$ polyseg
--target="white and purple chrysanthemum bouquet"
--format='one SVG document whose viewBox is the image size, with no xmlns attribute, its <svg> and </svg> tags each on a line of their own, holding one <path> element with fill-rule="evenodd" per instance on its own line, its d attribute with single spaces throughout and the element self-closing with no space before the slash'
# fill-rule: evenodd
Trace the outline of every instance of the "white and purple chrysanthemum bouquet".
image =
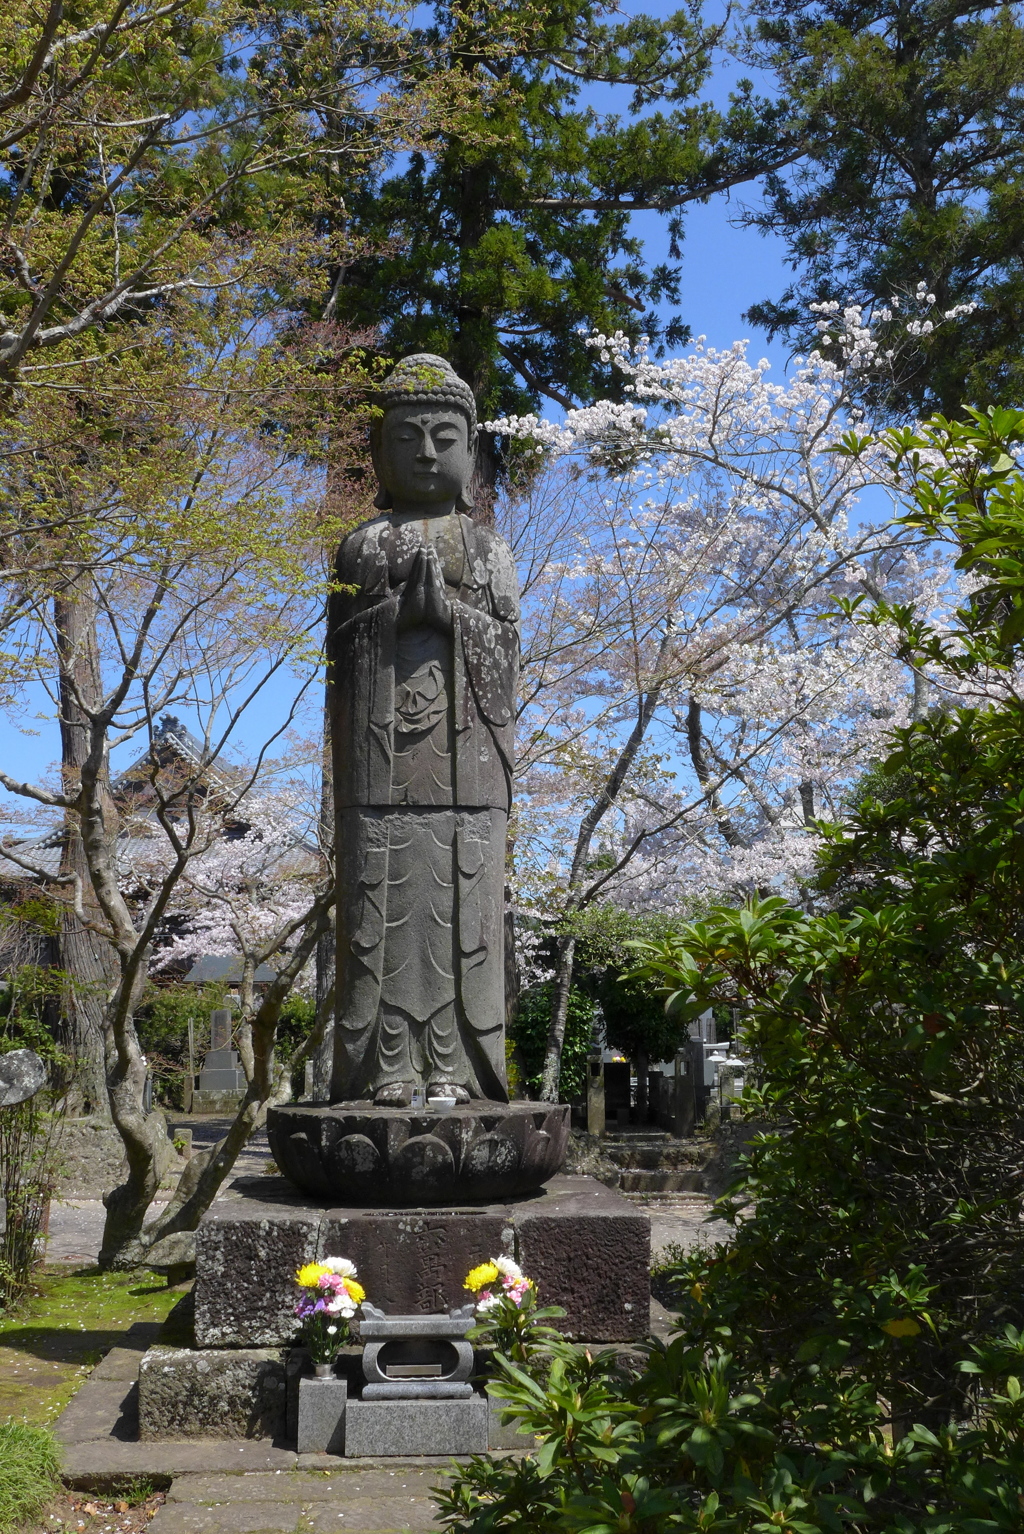
<svg viewBox="0 0 1024 1534">
<path fill-rule="evenodd" d="M 328 1257 L 319 1262 L 307 1263 L 296 1271 L 295 1280 L 302 1292 L 295 1308 L 295 1313 L 302 1323 L 303 1338 L 315 1365 L 329 1364 L 337 1351 L 348 1339 L 350 1322 L 365 1297 L 365 1289 L 357 1282 L 355 1264 L 343 1257 Z"/>
</svg>

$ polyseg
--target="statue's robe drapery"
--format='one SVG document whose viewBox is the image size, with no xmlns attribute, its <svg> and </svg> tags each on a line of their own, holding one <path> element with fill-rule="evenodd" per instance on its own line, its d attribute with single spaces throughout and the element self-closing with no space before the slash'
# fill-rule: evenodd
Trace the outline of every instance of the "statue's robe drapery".
<svg viewBox="0 0 1024 1534">
<path fill-rule="evenodd" d="M 389 1083 L 455 1083 L 475 1098 L 506 1100 L 504 1049 L 503 905 L 505 844 L 512 783 L 514 712 L 519 648 L 517 583 L 511 552 L 497 535 L 457 513 L 441 518 L 408 520 L 387 514 L 357 529 L 340 546 L 336 579 L 354 590 L 332 598 L 329 635 L 338 879 L 337 934 L 338 973 L 332 1101 L 363 1099 Z M 428 626 L 405 628 L 399 622 L 401 594 L 425 542 L 436 550 L 452 612 L 451 632 Z"/>
</svg>

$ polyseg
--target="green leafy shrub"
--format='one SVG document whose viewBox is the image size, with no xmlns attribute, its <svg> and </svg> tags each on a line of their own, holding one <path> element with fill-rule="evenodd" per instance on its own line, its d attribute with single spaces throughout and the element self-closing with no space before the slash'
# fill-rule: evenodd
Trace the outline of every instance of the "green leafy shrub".
<svg viewBox="0 0 1024 1534">
<path fill-rule="evenodd" d="M 964 1362 L 985 1382 L 976 1399 L 976 1424 L 950 1424 L 936 1433 L 919 1425 L 893 1444 L 881 1429 L 881 1412 L 854 1379 L 816 1381 L 811 1370 L 755 1383 L 730 1354 L 688 1344 L 684 1338 L 656 1348 L 644 1373 L 629 1380 L 617 1369 L 614 1353 L 596 1354 L 546 1337 L 539 1348 L 520 1341 L 525 1363 L 500 1357 L 491 1391 L 508 1419 L 540 1441 L 536 1453 L 518 1460 L 475 1459 L 435 1498 L 448 1525 L 480 1534 L 501 1530 L 540 1534 L 553 1530 L 597 1534 L 660 1534 L 666 1530 L 724 1534 L 829 1534 L 998 1534 L 1019 1531 L 1024 1480 L 1024 1354 L 1018 1334 L 1009 1330 L 1002 1343 Z"/>
<path fill-rule="evenodd" d="M 461 1528 L 642 1534 L 681 1529 L 803 1534 L 1007 1534 L 1024 1526 L 1024 1194 L 1024 701 L 1015 685 L 1024 653 L 1024 480 L 1014 459 L 1024 438 L 1024 413 L 999 412 L 888 439 L 896 464 L 909 476 L 916 509 L 905 519 L 933 537 L 951 536 L 975 589 L 944 632 L 933 631 L 910 609 L 848 607 L 853 618 L 894 628 L 910 664 L 939 667 L 973 701 L 933 713 L 892 735 L 891 750 L 845 827 L 830 832 L 814 897 L 819 915 L 770 897 L 713 911 L 642 950 L 642 978 L 663 983 L 673 1013 L 687 1019 L 710 1004 L 743 1004 L 744 1045 L 759 1066 L 745 1103 L 765 1122 L 718 1212 L 735 1223 L 734 1242 L 681 1259 L 659 1277 L 674 1298 L 680 1335 L 628 1381 L 605 1359 L 556 1344 L 545 1367 L 503 1368 L 496 1389 L 541 1441 L 537 1455 L 515 1466 L 474 1464 L 450 1489 L 444 1510 Z"/>
<path fill-rule="evenodd" d="M 0 1425 L 0 1534 L 10 1534 L 38 1515 L 60 1488 L 61 1449 L 53 1435 L 46 1427 L 9 1421 Z"/>
<path fill-rule="evenodd" d="M 155 1096 L 167 1106 L 180 1109 L 184 1106 L 184 1082 L 189 1070 L 188 1047 L 188 1028 L 192 1022 L 196 1069 L 211 1044 L 211 1012 L 226 1005 L 227 987 L 224 983 L 189 984 L 181 983 L 149 987 L 136 1014 L 136 1026 L 140 1042 L 153 1076 Z"/>
<path fill-rule="evenodd" d="M 32 1273 L 40 1258 L 40 1243 L 50 1200 L 62 1165 L 60 1138 L 62 1123 L 60 1097 L 71 1074 L 72 1062 L 55 1043 L 44 1019 L 53 993 L 52 978 L 41 974 L 33 965 L 12 970 L 0 1003 L 0 1053 L 26 1048 L 35 1051 L 47 1063 L 48 1081 L 30 1100 L 0 1109 L 0 1195 L 4 1200 L 5 1217 L 0 1238 L 0 1311 L 16 1304 L 30 1284 Z"/>
<path fill-rule="evenodd" d="M 510 1035 L 522 1063 L 523 1080 L 530 1095 L 535 1098 L 539 1096 L 550 1021 L 552 986 L 548 983 L 525 990 L 520 997 Z M 585 1096 L 587 1061 L 590 1052 L 594 1020 L 594 1003 L 581 989 L 574 987 L 570 990 L 559 1082 L 559 1102 L 574 1102 Z"/>
</svg>

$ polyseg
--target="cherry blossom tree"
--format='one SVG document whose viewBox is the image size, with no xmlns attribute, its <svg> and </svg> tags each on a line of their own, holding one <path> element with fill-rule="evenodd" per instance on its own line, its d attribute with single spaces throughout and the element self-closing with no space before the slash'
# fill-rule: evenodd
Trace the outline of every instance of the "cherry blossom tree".
<svg viewBox="0 0 1024 1534">
<path fill-rule="evenodd" d="M 788 381 L 772 384 L 765 362 L 751 363 L 744 343 L 719 352 L 699 342 L 683 357 L 660 363 L 619 335 L 591 341 L 623 376 L 633 401 L 569 412 L 561 423 L 514 417 L 491 425 L 545 464 L 504 510 L 524 573 L 524 658 L 518 749 L 519 795 L 514 829 L 515 897 L 529 924 L 556 935 L 552 1017 L 542 1094 L 555 1092 L 579 915 L 596 902 L 690 910 L 712 897 L 766 886 L 796 897 L 815 850 L 817 818 L 838 817 L 852 782 L 877 753 L 882 734 L 924 706 L 924 679 L 901 660 L 893 633 L 852 625 L 836 604 L 863 594 L 936 612 L 950 593 L 950 565 L 912 533 L 889 524 L 895 485 L 890 464 L 877 447 L 852 456 L 835 451 L 845 431 L 864 425 L 849 385 L 866 368 L 895 368 L 856 309 L 829 309 L 820 319 L 823 350 L 796 364 Z M 922 324 L 955 323 L 959 310 L 929 321 L 932 299 L 924 293 L 905 324 L 910 345 Z"/>
<path fill-rule="evenodd" d="M 245 1078 L 252 1082 L 256 1070 L 251 1022 L 260 1004 L 254 978 L 263 965 L 276 969 L 286 960 L 331 872 L 330 847 L 318 843 L 319 815 L 309 802 L 307 784 L 294 779 L 283 785 L 252 790 L 233 807 L 237 822 L 227 835 L 219 810 L 211 811 L 212 823 L 203 838 L 203 848 L 190 861 L 176 885 L 165 916 L 165 933 L 156 936 L 150 974 L 157 976 L 204 957 L 223 957 L 238 961 L 239 1019 L 235 1033 Z M 168 850 L 166 844 L 151 837 L 130 840 L 131 858 L 121 860 L 121 882 L 127 887 L 149 889 L 167 875 Z M 330 995 L 320 1005 L 314 1029 L 287 1060 L 274 1055 L 271 1101 L 288 1100 L 293 1071 L 316 1052 L 333 999 Z M 315 982 L 314 967 L 309 962 L 294 976 L 293 991 L 312 996 Z"/>
<path fill-rule="evenodd" d="M 170 1203 L 157 1220 L 145 1222 L 157 1185 L 159 1122 L 142 1108 L 146 1065 L 134 1023 L 156 941 L 176 901 L 199 898 L 204 878 L 215 881 L 224 819 L 245 820 L 240 806 L 274 774 L 276 757 L 320 690 L 322 623 L 329 550 L 362 505 L 324 499 L 323 473 L 302 438 L 309 390 L 334 406 L 362 381 L 339 367 L 310 385 L 302 368 L 278 344 L 269 318 L 232 312 L 225 298 L 216 308 L 140 335 L 135 362 L 104 398 L 94 387 L 27 396 L 16 425 L 23 451 L 4 454 L 5 504 L 19 511 L 4 518 L 6 560 L 1 604 L 3 702 L 13 724 L 48 698 L 51 723 L 81 736 L 74 773 L 65 765 L 59 782 L 19 776 L 16 745 L 0 768 L 0 785 L 15 799 L 78 826 L 85 871 L 42 868 L 26 843 L 3 846 L 3 857 L 65 899 L 86 933 L 112 950 L 113 968 L 100 993 L 106 1094 L 129 1160 L 126 1181 L 108 1195 L 101 1262 L 128 1265 L 193 1230 L 275 1094 L 274 1033 L 282 1005 L 329 922 L 334 894 L 326 861 L 304 888 L 304 902 L 280 910 L 275 930 L 252 938 L 278 956 L 277 976 L 248 1017 L 250 1081 L 236 1118 L 221 1143 L 191 1160 Z M 111 791 L 110 754 L 149 745 L 153 764 L 137 787 L 145 802 L 146 837 L 131 836 L 140 807 L 118 803 Z M 162 774 L 155 749 L 158 719 L 169 710 L 187 716 L 201 747 L 174 775 Z M 78 643 L 61 625 L 61 600 L 69 592 L 90 611 Z M 145 869 L 121 865 L 130 841 L 142 844 Z M 232 748 L 244 749 L 250 765 L 230 767 Z M 217 779 L 217 814 L 209 806 L 212 780 Z"/>
</svg>

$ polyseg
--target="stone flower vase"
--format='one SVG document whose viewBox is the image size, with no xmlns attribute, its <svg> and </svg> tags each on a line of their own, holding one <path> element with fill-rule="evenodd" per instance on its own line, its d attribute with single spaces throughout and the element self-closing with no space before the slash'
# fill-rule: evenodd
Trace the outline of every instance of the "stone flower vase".
<svg viewBox="0 0 1024 1534">
<path fill-rule="evenodd" d="M 316 1452 L 343 1455 L 347 1398 L 347 1380 L 333 1374 L 333 1364 L 316 1365 L 314 1376 L 303 1376 L 299 1382 L 297 1449 L 299 1453 Z"/>
</svg>

